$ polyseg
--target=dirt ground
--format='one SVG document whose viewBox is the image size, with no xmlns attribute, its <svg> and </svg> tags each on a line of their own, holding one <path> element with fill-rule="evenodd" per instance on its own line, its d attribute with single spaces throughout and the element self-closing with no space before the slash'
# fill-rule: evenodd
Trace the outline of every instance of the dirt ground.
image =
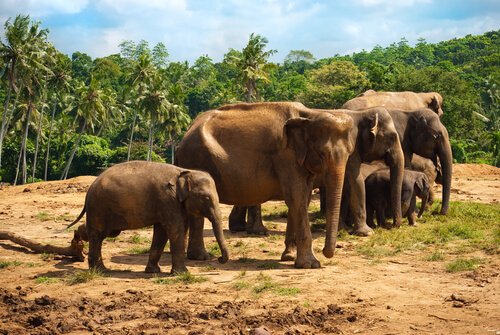
<svg viewBox="0 0 500 335">
<path fill-rule="evenodd" d="M 424 262 L 421 252 L 407 252 L 376 262 L 358 255 L 350 243 L 342 243 L 333 259 L 328 260 L 320 254 L 324 233 L 314 233 L 314 248 L 323 268 L 313 270 L 293 269 L 293 262 L 279 262 L 284 245 L 285 218 L 265 222 L 272 234 L 266 237 L 249 236 L 245 233 L 230 233 L 227 229 L 227 218 L 231 207 L 222 204 L 225 224 L 225 233 L 231 252 L 230 262 L 221 265 L 216 261 L 186 261 L 190 273 L 209 279 L 200 283 L 178 284 L 158 284 L 157 277 L 143 272 L 148 256 L 132 248 L 147 247 L 153 230 L 124 231 L 117 239 L 105 241 L 103 248 L 104 263 L 112 270 L 103 277 L 82 284 L 70 285 L 66 281 L 76 270 L 87 269 L 87 262 L 72 262 L 67 258 L 33 253 L 8 241 L 0 241 L 0 261 L 15 264 L 0 269 L 0 334 L 250 334 L 253 328 L 264 326 L 274 334 L 500 334 L 499 260 L 495 255 L 481 255 L 489 260 L 474 271 L 447 273 L 442 262 Z M 73 234 L 63 228 L 81 212 L 86 190 L 95 177 L 84 176 L 64 181 L 40 183 L 0 189 L 0 228 L 40 242 L 64 246 L 69 244 Z M 500 169 L 485 165 L 454 165 L 452 200 L 496 203 L 500 201 Z M 160 262 L 163 272 L 159 277 L 169 279 L 170 254 L 166 251 Z M 205 223 L 205 243 L 209 248 L 215 242 L 210 225 Z M 267 206 L 281 207 L 282 202 L 274 202 Z"/>
</svg>

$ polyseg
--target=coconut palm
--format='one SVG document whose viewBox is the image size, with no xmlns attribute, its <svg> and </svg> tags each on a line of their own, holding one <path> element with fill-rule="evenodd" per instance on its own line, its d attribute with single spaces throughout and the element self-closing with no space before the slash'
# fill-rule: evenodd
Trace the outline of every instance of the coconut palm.
<svg viewBox="0 0 500 335">
<path fill-rule="evenodd" d="M 268 40 L 264 37 L 251 33 L 247 46 L 243 49 L 241 53 L 233 53 L 232 59 L 235 64 L 240 70 L 240 78 L 243 84 L 245 93 L 245 98 L 248 102 L 257 100 L 259 97 L 257 86 L 257 80 L 269 81 L 268 76 L 268 71 L 271 65 L 268 61 L 269 57 L 278 51 L 272 49 L 265 51 Z"/>
<path fill-rule="evenodd" d="M 110 99 L 102 89 L 98 86 L 98 82 L 91 76 L 90 82 L 88 86 L 81 82 L 76 85 L 74 94 L 75 96 L 75 105 L 73 111 L 75 114 L 75 120 L 80 127 L 77 138 L 75 142 L 72 150 L 65 167 L 61 175 L 61 179 L 66 179 L 74 156 L 79 146 L 80 142 L 82 136 L 88 128 L 93 130 L 98 123 L 106 122 L 109 109 L 104 102 Z"/>
<path fill-rule="evenodd" d="M 138 102 L 144 99 L 143 93 L 152 85 L 153 78 L 157 75 L 156 73 L 157 71 L 153 64 L 152 59 L 149 53 L 145 52 L 139 55 L 138 60 L 133 63 L 134 64 L 131 71 L 130 78 L 127 84 L 130 90 L 137 90 L 137 97 L 136 101 Z M 129 161 L 135 128 L 136 123 L 140 107 L 140 103 L 135 105 L 133 118 L 128 148 L 127 161 Z"/>
<path fill-rule="evenodd" d="M 13 112 L 9 112 L 9 103 L 11 95 L 13 91 L 19 94 L 20 90 L 18 86 L 19 74 L 24 72 L 24 75 L 29 77 L 31 73 L 35 73 L 39 70 L 45 68 L 42 63 L 43 54 L 45 53 L 45 41 L 48 33 L 48 29 L 40 29 L 40 23 L 31 21 L 29 15 L 17 15 L 12 24 L 10 19 L 5 22 L 5 41 L 0 41 L 0 56 L 5 64 L 4 71 L 8 81 L 7 92 L 2 115 L 2 123 L 0 129 L 0 168 L 1 166 L 1 160 L 3 141 L 7 132 L 11 118 Z M 27 81 L 33 82 L 32 78 Z"/>
<path fill-rule="evenodd" d="M 52 92 L 52 97 L 53 103 L 48 134 L 45 160 L 44 179 L 46 182 L 48 171 L 48 163 L 50 155 L 50 149 L 55 115 L 58 104 L 62 107 L 63 110 L 69 106 L 70 102 L 67 95 L 71 88 L 71 78 L 70 74 L 71 70 L 71 63 L 68 57 L 56 51 L 55 52 L 53 58 L 54 58 L 53 73 L 49 78 L 48 85 Z"/>
</svg>

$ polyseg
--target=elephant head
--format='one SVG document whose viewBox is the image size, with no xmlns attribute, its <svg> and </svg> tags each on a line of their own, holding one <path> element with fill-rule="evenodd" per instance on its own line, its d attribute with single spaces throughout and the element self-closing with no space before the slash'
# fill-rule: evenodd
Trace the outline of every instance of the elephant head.
<svg viewBox="0 0 500 335">
<path fill-rule="evenodd" d="M 228 249 L 225 242 L 222 226 L 222 217 L 219 205 L 219 200 L 214 180 L 209 174 L 201 171 L 188 171 L 181 172 L 176 181 L 171 181 L 169 185 L 176 185 L 176 196 L 179 202 L 181 202 L 188 213 L 198 216 L 208 218 L 212 225 L 214 234 L 221 250 L 222 255 L 219 259 L 219 263 L 226 263 L 229 257 Z"/>
<path fill-rule="evenodd" d="M 444 113 L 442 109 L 443 99 L 441 95 L 439 93 L 435 92 L 431 92 L 427 93 L 419 93 L 419 94 L 423 100 L 427 105 L 427 108 L 433 110 L 440 118 Z"/>
<path fill-rule="evenodd" d="M 422 109 L 413 113 L 409 122 L 412 123 L 409 132 L 410 139 L 409 144 L 411 152 L 430 159 L 433 161 L 434 165 L 438 166 L 438 157 L 441 168 L 442 184 L 443 185 L 441 214 L 446 214 L 448 210 L 451 189 L 452 167 L 452 154 L 451 147 L 447 130 L 441 122 L 437 114 L 427 109 Z"/>
<path fill-rule="evenodd" d="M 353 121 L 351 117 L 343 113 L 332 113 L 316 112 L 310 117 L 293 118 L 288 120 L 284 127 L 284 132 L 287 139 L 287 146 L 294 151 L 297 163 L 305 168 L 309 175 L 308 182 L 312 185 L 314 177 L 324 173 L 326 177 L 326 238 L 323 253 L 328 258 L 333 257 L 336 241 L 339 222 L 340 206 L 346 163 L 354 148 L 354 142 L 351 137 L 351 132 L 353 128 Z"/>
</svg>

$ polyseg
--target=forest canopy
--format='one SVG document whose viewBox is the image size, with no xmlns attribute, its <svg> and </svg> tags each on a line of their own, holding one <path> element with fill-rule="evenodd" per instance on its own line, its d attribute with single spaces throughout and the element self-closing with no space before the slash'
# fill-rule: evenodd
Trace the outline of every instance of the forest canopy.
<svg viewBox="0 0 500 335">
<path fill-rule="evenodd" d="M 251 34 L 243 50 L 229 49 L 221 62 L 214 62 L 208 55 L 200 55 L 193 63 L 170 61 L 168 47 L 161 43 L 152 46 L 146 41 L 123 41 L 120 45 L 120 53 L 94 59 L 83 52 L 75 52 L 70 56 L 63 54 L 52 45 L 48 30 L 25 14 L 7 20 L 4 25 L 4 36 L 0 45 L 0 98 L 1 104 L 0 153 L 0 181 L 18 184 L 41 180 L 61 179 L 84 174 L 97 174 L 108 166 L 131 159 L 139 159 L 172 162 L 175 146 L 197 114 L 224 104 L 242 101 L 299 101 L 312 108 L 339 108 L 343 103 L 368 89 L 391 91 L 439 92 L 444 98 L 442 120 L 450 134 L 455 162 L 485 163 L 500 166 L 500 122 L 499 118 L 500 50 L 499 30 L 475 36 L 471 35 L 433 44 L 421 39 L 412 47 L 405 38 L 388 46 L 376 46 L 372 50 L 317 59 L 308 50 L 291 50 L 281 63 L 272 63 L 269 58 L 278 51 L 269 48 L 269 41 L 263 36 Z"/>
</svg>

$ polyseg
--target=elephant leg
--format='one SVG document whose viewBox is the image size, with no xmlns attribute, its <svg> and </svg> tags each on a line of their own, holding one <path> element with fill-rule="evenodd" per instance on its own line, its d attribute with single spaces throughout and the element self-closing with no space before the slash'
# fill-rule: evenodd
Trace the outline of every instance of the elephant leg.
<svg viewBox="0 0 500 335">
<path fill-rule="evenodd" d="M 366 220 L 369 227 L 374 228 L 375 228 L 374 216 L 373 215 L 374 210 L 372 206 L 368 204 L 366 206 Z"/>
<path fill-rule="evenodd" d="M 326 215 L 326 189 L 324 186 L 320 186 L 319 188 L 320 192 L 320 214 L 324 216 Z"/>
<path fill-rule="evenodd" d="M 245 220 L 247 211 L 247 207 L 241 206 L 233 206 L 233 207 L 229 216 L 229 230 L 232 232 L 245 231 L 246 229 L 246 222 Z"/>
<path fill-rule="evenodd" d="M 263 225 L 262 216 L 261 206 L 259 203 L 259 205 L 248 207 L 248 220 L 246 230 L 248 234 L 264 235 L 268 235 L 268 231 L 266 227 Z"/>
<path fill-rule="evenodd" d="M 350 189 L 349 190 L 349 203 L 353 219 L 353 234 L 361 236 L 368 236 L 374 233 L 372 229 L 367 225 L 366 220 L 365 188 L 365 184 L 362 176 L 358 173 L 355 177 L 350 177 L 349 184 Z M 348 174 L 351 176 L 351 172 Z"/>
<path fill-rule="evenodd" d="M 106 270 L 102 258 L 102 244 L 107 234 L 103 232 L 96 231 L 88 232 L 89 244 L 89 249 L 88 258 L 89 268 L 92 269 L 102 270 Z"/>
<path fill-rule="evenodd" d="M 153 236 L 149 256 L 148 262 L 144 272 L 148 273 L 160 273 L 159 261 L 162 254 L 167 241 L 168 241 L 168 235 L 166 231 L 161 224 L 154 224 Z"/>
<path fill-rule="evenodd" d="M 170 240 L 170 249 L 172 260 L 172 266 L 171 273 L 182 273 L 188 271 L 185 265 L 185 226 L 182 224 L 177 224 L 169 224 L 167 228 L 167 233 Z M 197 221 L 201 221 L 202 228 L 201 232 L 203 232 L 203 225 L 204 217 L 197 218 Z M 203 248 L 204 251 L 204 245 Z M 188 250 L 189 253 L 189 247 Z"/>
<path fill-rule="evenodd" d="M 386 228 L 389 228 L 386 221 L 385 207 L 381 206 L 378 206 L 375 211 L 376 211 L 377 220 L 378 226 Z"/>
<path fill-rule="evenodd" d="M 285 235 L 285 249 L 282 254 L 281 256 L 281 260 L 284 261 L 294 261 L 295 259 L 296 247 L 295 235 L 296 235 L 295 229 L 296 231 L 296 227 L 292 225 L 291 221 L 287 218 L 287 225 Z M 288 216 L 289 218 L 290 214 L 290 212 Z"/>
<path fill-rule="evenodd" d="M 197 260 L 209 260 L 210 256 L 205 248 L 203 236 L 204 224 L 204 218 L 199 216 L 191 215 L 188 216 L 189 224 L 189 240 L 188 244 L 187 255 L 188 259 Z M 170 237 L 171 242 L 173 237 Z"/>
<path fill-rule="evenodd" d="M 409 224 L 409 225 L 414 226 L 418 225 L 417 224 L 416 216 L 416 195 L 415 192 L 411 198 L 410 204 L 407 212 L 407 216 Z"/>
</svg>

